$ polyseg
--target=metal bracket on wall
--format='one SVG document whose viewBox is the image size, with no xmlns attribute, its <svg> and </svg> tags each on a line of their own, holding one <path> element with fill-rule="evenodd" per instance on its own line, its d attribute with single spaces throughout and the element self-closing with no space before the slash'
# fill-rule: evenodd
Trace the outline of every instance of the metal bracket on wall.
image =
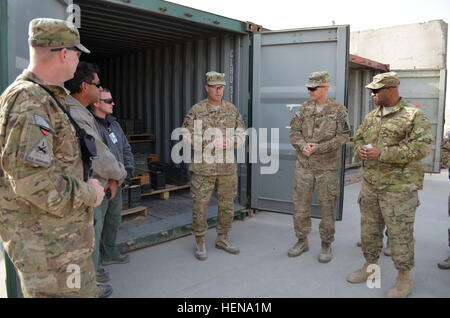
<svg viewBox="0 0 450 318">
<path fill-rule="evenodd" d="M 263 31 L 263 27 L 252 22 L 247 21 L 246 24 L 246 31 L 252 33 L 258 33 Z"/>
</svg>

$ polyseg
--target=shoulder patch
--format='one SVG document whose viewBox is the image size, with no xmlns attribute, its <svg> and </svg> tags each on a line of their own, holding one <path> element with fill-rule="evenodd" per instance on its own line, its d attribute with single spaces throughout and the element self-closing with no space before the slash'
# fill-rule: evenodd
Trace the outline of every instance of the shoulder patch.
<svg viewBox="0 0 450 318">
<path fill-rule="evenodd" d="M 44 136 L 35 147 L 33 147 L 30 153 L 26 156 L 25 160 L 41 166 L 43 166 L 48 168 L 50 166 L 51 160 L 50 150 L 48 142 L 45 136 Z"/>
<path fill-rule="evenodd" d="M 50 131 L 53 133 L 55 133 L 54 129 L 51 126 L 44 118 L 37 114 L 35 114 L 33 115 L 34 121 L 34 123 L 40 127 L 48 131 Z"/>
<path fill-rule="evenodd" d="M 188 120 L 192 120 L 194 117 L 195 116 L 191 113 L 189 113 L 187 114 L 185 119 Z"/>
</svg>

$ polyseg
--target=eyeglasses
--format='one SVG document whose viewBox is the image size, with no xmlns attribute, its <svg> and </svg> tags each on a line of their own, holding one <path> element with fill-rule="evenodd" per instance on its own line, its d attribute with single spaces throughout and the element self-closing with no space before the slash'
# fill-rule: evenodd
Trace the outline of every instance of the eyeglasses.
<svg viewBox="0 0 450 318">
<path fill-rule="evenodd" d="M 328 87 L 326 86 L 318 86 L 316 87 L 307 87 L 308 91 L 315 91 L 320 87 Z"/>
<path fill-rule="evenodd" d="M 109 99 L 100 99 L 100 101 L 102 101 L 108 104 L 112 104 L 113 103 L 113 99 L 111 98 Z"/>
<path fill-rule="evenodd" d="M 395 86 L 385 86 L 387 87 L 383 87 L 378 89 L 371 89 L 372 94 L 374 94 L 374 95 L 378 93 L 379 91 L 384 89 L 395 88 Z"/>
<path fill-rule="evenodd" d="M 101 82 L 96 83 L 92 82 L 84 82 L 90 85 L 94 85 L 98 88 L 100 88 L 102 86 Z"/>
<path fill-rule="evenodd" d="M 63 47 L 61 48 L 54 48 L 50 50 L 50 51 L 54 52 L 63 50 L 64 49 L 75 51 L 77 51 L 77 55 L 79 59 L 80 58 L 82 53 L 82 51 L 75 47 Z"/>
</svg>

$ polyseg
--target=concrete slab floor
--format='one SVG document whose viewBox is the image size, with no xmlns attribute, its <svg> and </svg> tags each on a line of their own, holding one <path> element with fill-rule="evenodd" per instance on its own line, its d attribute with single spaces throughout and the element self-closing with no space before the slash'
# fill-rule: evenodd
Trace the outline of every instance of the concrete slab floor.
<svg viewBox="0 0 450 318">
<path fill-rule="evenodd" d="M 240 255 L 231 255 L 214 247 L 216 235 L 215 229 L 210 229 L 207 234 L 208 260 L 198 261 L 194 256 L 194 237 L 188 236 L 130 253 L 131 262 L 127 264 L 106 266 L 114 291 L 111 297 L 146 297 L 231 298 L 276 297 L 291 298 L 310 297 L 331 298 L 335 297 L 366 298 L 384 297 L 388 290 L 395 283 L 396 271 L 391 259 L 382 254 L 379 262 L 381 270 L 381 288 L 368 288 L 366 284 L 353 285 L 346 282 L 345 278 L 348 273 L 361 267 L 364 262 L 361 250 L 356 244 L 360 236 L 360 212 L 356 201 L 360 190 L 361 182 L 345 186 L 344 203 L 344 220 L 336 223 L 335 243 L 333 245 L 333 260 L 327 264 L 321 264 L 316 260 L 320 251 L 319 219 L 312 219 L 312 231 L 309 237 L 310 250 L 296 259 L 287 256 L 287 249 L 296 242 L 291 215 L 267 212 L 258 212 L 255 216 L 244 221 L 235 221 L 230 235 L 232 242 L 241 249 Z M 447 212 L 447 203 L 450 186 L 447 173 L 444 169 L 440 175 L 425 175 L 424 190 L 419 192 L 421 204 L 416 213 L 415 232 L 415 267 L 411 273 L 415 286 L 411 297 L 450 297 L 450 271 L 438 270 L 437 263 L 448 257 L 450 252 L 447 235 L 450 222 Z"/>
</svg>

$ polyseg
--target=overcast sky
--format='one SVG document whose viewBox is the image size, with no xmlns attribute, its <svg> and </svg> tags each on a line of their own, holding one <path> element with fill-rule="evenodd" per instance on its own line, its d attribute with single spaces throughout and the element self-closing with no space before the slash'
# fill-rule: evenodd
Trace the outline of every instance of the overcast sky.
<svg viewBox="0 0 450 318">
<path fill-rule="evenodd" d="M 357 31 L 411 23 L 426 22 L 431 20 L 442 19 L 449 24 L 450 18 L 450 1 L 446 0 L 378 0 L 374 1 L 360 0 L 318 0 L 312 1 L 296 0 L 170 0 L 172 2 L 241 21 L 250 21 L 272 30 L 276 30 L 309 27 L 332 25 L 333 21 L 337 24 L 350 24 L 351 31 Z"/>
</svg>

